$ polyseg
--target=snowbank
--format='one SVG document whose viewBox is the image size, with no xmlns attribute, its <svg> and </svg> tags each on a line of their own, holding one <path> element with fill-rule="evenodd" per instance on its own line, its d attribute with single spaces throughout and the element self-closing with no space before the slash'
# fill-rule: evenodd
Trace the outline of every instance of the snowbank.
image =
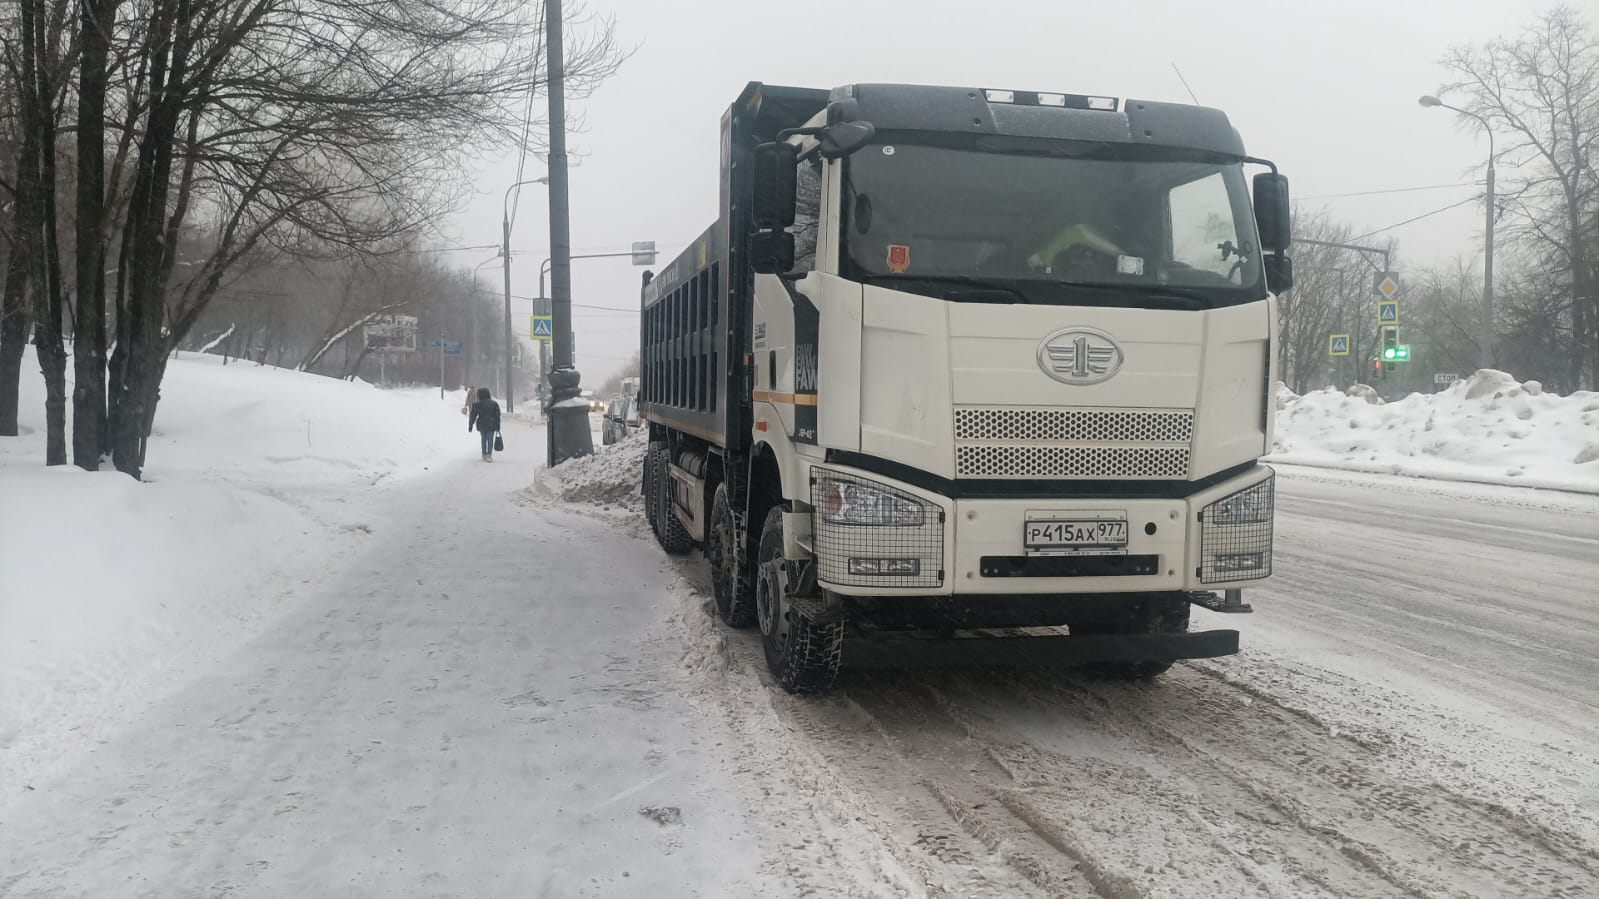
<svg viewBox="0 0 1599 899">
<path fill-rule="evenodd" d="M 1521 383 L 1505 372 L 1485 369 L 1437 394 L 1416 394 L 1385 404 L 1368 386 L 1342 393 L 1329 388 L 1299 397 L 1279 387 L 1274 462 L 1414 476 L 1599 493 L 1599 393 L 1579 392 L 1563 397 L 1545 393 L 1536 381 Z"/>
<path fill-rule="evenodd" d="M 0 789 L 54 761 L 75 742 L 84 745 L 196 666 L 252 635 L 288 590 L 288 572 L 317 572 L 356 547 L 372 526 L 348 500 L 453 457 L 470 457 L 477 445 L 459 412 L 459 393 L 446 401 L 388 393 L 374 387 L 245 363 L 223 366 L 219 357 L 184 354 L 169 364 L 143 484 L 110 470 L 90 474 L 73 467 L 44 468 L 43 388 L 31 358 L 23 362 L 21 436 L 0 441 Z"/>
<path fill-rule="evenodd" d="M 565 501 L 599 504 L 628 503 L 642 505 L 640 493 L 644 459 L 648 445 L 647 432 L 641 430 L 632 433 L 612 446 L 597 446 L 594 454 L 567 462 L 547 472 L 547 482 L 551 491 Z"/>
</svg>

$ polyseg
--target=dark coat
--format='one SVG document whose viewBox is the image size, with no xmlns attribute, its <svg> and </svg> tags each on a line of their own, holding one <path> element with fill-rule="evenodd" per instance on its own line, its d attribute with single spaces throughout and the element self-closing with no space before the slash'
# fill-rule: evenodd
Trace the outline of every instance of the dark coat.
<svg viewBox="0 0 1599 899">
<path fill-rule="evenodd" d="M 501 427 L 501 411 L 497 401 L 490 399 L 481 399 L 472 404 L 470 412 L 468 429 L 486 433 L 498 432 Z"/>
</svg>

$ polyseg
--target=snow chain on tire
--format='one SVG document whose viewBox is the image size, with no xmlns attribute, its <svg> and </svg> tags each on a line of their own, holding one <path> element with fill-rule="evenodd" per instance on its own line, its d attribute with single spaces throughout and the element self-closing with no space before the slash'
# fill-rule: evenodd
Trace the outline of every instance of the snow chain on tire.
<svg viewBox="0 0 1599 899">
<path fill-rule="evenodd" d="M 677 516 L 670 492 L 672 480 L 670 473 L 670 454 L 664 446 L 658 454 L 655 478 L 656 484 L 656 513 L 658 521 L 657 537 L 659 543 L 665 552 L 672 555 L 686 554 L 693 546 L 692 538 Z"/>
<path fill-rule="evenodd" d="M 658 492 L 656 485 L 658 478 L 657 462 L 659 458 L 664 452 L 664 444 L 652 441 L 648 446 L 643 465 L 643 484 L 642 489 L 646 519 L 652 531 L 659 539 L 660 529 L 657 505 Z"/>
<path fill-rule="evenodd" d="M 724 482 L 716 488 L 705 546 L 705 553 L 712 567 L 716 610 L 719 618 L 729 627 L 745 628 L 754 623 L 756 616 L 752 566 L 739 538 L 740 533 L 729 499 L 727 487 Z"/>
<path fill-rule="evenodd" d="M 799 602 L 790 602 L 785 596 L 782 601 L 782 613 L 787 625 L 786 639 L 781 641 L 766 633 L 762 635 L 768 665 L 774 677 L 787 692 L 798 694 L 815 694 L 825 692 L 833 686 L 840 664 L 845 623 L 842 616 L 822 617 L 816 614 L 818 604 L 803 599 Z M 757 562 L 758 589 L 772 590 L 771 580 L 767 575 L 768 565 L 783 563 L 783 507 L 780 503 L 769 511 L 763 525 Z"/>
</svg>

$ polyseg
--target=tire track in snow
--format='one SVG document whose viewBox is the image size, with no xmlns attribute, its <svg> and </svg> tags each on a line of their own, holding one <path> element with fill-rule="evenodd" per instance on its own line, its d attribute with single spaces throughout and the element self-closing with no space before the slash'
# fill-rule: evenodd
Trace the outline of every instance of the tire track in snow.
<svg viewBox="0 0 1599 899">
<path fill-rule="evenodd" d="M 1151 745 L 1166 743 L 1232 781 L 1238 789 L 1279 811 L 1305 833 L 1319 836 L 1352 861 L 1413 896 L 1537 895 L 1546 897 L 1589 896 L 1599 887 L 1599 873 L 1584 846 L 1557 837 L 1516 815 L 1498 815 L 1439 786 L 1392 777 L 1377 767 L 1381 756 L 1357 742 L 1309 725 L 1304 717 L 1268 704 L 1241 703 L 1235 690 L 1220 691 L 1185 671 L 1156 684 L 1120 687 L 1064 680 L 1053 683 L 1052 694 L 1073 702 L 1092 717 L 1112 718 L 1123 728 L 1144 733 Z"/>
</svg>

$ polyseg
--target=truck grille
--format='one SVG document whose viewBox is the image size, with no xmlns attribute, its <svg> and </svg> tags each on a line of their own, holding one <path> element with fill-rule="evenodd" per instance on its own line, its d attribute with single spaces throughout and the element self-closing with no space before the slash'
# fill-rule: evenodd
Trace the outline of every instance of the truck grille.
<svg viewBox="0 0 1599 899">
<path fill-rule="evenodd" d="M 1188 476 L 1194 413 L 1186 410 L 1120 410 L 982 407 L 966 407 L 955 410 L 956 472 L 959 477 L 1083 479 L 1180 479 Z"/>
</svg>

